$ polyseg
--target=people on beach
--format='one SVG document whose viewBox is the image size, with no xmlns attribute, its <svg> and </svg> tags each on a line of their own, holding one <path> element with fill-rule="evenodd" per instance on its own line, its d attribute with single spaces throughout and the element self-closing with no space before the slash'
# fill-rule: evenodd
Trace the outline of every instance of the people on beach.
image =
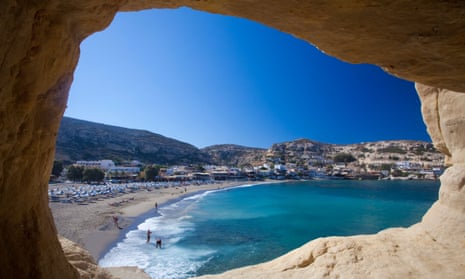
<svg viewBox="0 0 465 279">
<path fill-rule="evenodd" d="M 121 226 L 120 228 L 118 221 L 119 223 L 119 220 L 117 216 L 112 216 L 114 223 L 117 228 L 121 230 L 122 228 Z"/>
<path fill-rule="evenodd" d="M 162 246 L 162 242 L 160 238 L 159 237 L 156 241 L 156 248 L 160 248 L 161 250 Z"/>
<path fill-rule="evenodd" d="M 146 242 L 149 243 L 150 242 L 150 238 L 152 233 L 149 228 L 147 231 L 147 238 Z"/>
<path fill-rule="evenodd" d="M 76 242 L 83 241 L 87 247 L 92 247 L 93 258 L 99 258 L 106 248 L 106 241 L 100 241 L 100 234 L 101 230 L 113 230 L 114 234 L 105 234 L 104 237 L 116 241 L 120 233 L 132 228 L 133 223 L 137 218 L 126 217 L 125 214 L 132 216 L 138 216 L 147 212 L 158 208 L 158 201 L 161 202 L 160 206 L 171 199 L 180 196 L 179 191 L 175 189 L 172 185 L 166 182 L 167 188 L 164 185 L 156 186 L 162 189 L 156 189 L 155 186 L 149 186 L 155 189 L 151 192 L 141 191 L 143 184 L 112 184 L 110 189 L 115 195 L 118 190 L 124 190 L 122 194 L 123 198 L 129 200 L 133 200 L 133 203 L 122 203 L 120 206 L 124 208 L 129 207 L 127 211 L 120 208 L 116 208 L 110 205 L 111 202 L 115 202 L 121 200 L 120 194 L 116 195 L 120 198 L 108 199 L 98 198 L 106 195 L 105 194 L 97 195 L 93 201 L 86 205 L 87 209 L 83 210 L 82 206 L 76 203 L 71 201 L 64 204 L 51 202 L 49 205 L 54 213 L 55 221 L 58 228 L 63 231 L 66 237 Z M 67 183 L 63 183 L 55 192 L 60 191 L 60 195 L 64 200 L 67 194 L 72 197 L 71 191 L 78 191 L 81 187 L 85 190 L 89 191 L 86 187 L 101 187 L 94 185 L 90 186 L 86 184 L 74 184 L 71 186 Z M 206 182 L 194 182 L 195 187 L 187 188 L 188 192 L 193 192 L 216 189 L 218 184 Z M 157 233 L 157 231 L 152 231 L 150 243 L 146 243 L 147 248 L 149 247 L 153 248 L 157 238 L 166 237 Z M 135 191 L 128 192 L 127 186 L 135 187 Z M 141 233 L 139 241 L 143 241 L 144 229 L 139 233 Z M 151 212 L 154 217 L 159 215 L 159 211 Z M 52 184 L 49 188 L 54 189 L 58 187 L 57 184 Z M 163 250 L 170 247 L 166 246 L 159 250 Z M 150 199 L 152 203 L 143 202 Z M 231 184 L 241 184 L 236 182 L 231 182 Z M 131 206 L 137 204 L 141 206 Z"/>
</svg>

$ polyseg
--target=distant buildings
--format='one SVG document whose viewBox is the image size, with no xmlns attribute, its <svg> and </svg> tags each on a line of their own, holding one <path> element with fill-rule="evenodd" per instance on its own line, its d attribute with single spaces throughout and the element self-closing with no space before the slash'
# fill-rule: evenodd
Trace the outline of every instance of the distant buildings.
<svg viewBox="0 0 465 279">
<path fill-rule="evenodd" d="M 116 181 L 123 180 L 135 180 L 139 175 L 141 171 L 141 168 L 134 165 L 140 165 L 140 161 L 131 161 L 129 166 L 116 166 L 112 160 L 99 160 L 97 161 L 77 161 L 74 166 L 86 168 L 94 168 L 99 169 L 105 172 L 105 175 L 108 180 L 112 180 Z"/>
<path fill-rule="evenodd" d="M 115 167 L 115 163 L 111 160 L 99 160 L 97 161 L 78 161 L 73 165 L 87 168 L 96 168 L 104 170 L 107 170 L 113 167 Z"/>
<path fill-rule="evenodd" d="M 333 179 L 437 179 L 444 170 L 444 155 L 435 150 L 431 143 L 420 143 L 409 141 L 385 141 L 347 145 L 338 145 L 321 144 L 300 140 L 300 141 L 278 144 L 266 152 L 266 156 L 261 163 L 247 163 L 242 166 L 192 165 L 186 166 L 171 166 L 161 167 L 155 179 L 167 181 L 253 179 L 320 179 L 324 178 Z M 98 161 L 77 161 L 75 165 L 87 168 L 98 168 L 105 171 L 107 179 L 118 180 L 131 180 L 144 179 L 140 174 L 144 166 L 138 161 L 132 161 L 118 167 L 112 160 L 100 160 Z M 341 154 L 350 156 L 351 160 L 340 162 Z"/>
</svg>

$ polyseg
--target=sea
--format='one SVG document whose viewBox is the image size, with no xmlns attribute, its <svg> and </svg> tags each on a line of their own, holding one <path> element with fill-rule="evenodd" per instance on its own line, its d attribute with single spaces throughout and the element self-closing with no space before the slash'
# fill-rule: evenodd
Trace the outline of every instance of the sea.
<svg viewBox="0 0 465 279">
<path fill-rule="evenodd" d="M 407 227 L 420 221 L 423 215 L 438 197 L 439 181 L 427 181 L 409 180 L 405 181 L 353 180 L 313 180 L 242 186 L 200 193 L 159 207 L 157 211 L 149 212 L 138 222 L 128 229 L 124 235 L 99 261 L 100 266 L 137 266 L 145 270 L 152 278 L 175 279 L 188 278 L 201 275 L 221 273 L 230 269 L 264 262 L 282 255 L 316 238 L 330 236 L 344 236 L 375 233 L 389 227 Z M 158 238 L 162 240 L 162 248 L 156 248 L 155 242 Z M 152 232 L 150 243 L 146 242 L 148 229 Z"/>
</svg>

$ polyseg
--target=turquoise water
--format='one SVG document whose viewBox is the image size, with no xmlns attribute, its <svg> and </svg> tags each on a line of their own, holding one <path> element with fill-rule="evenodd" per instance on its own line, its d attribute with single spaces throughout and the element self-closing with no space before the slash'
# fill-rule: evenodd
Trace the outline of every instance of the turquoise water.
<svg viewBox="0 0 465 279">
<path fill-rule="evenodd" d="M 160 208 L 160 216 L 149 218 L 127 233 L 124 239 L 108 252 L 99 262 L 102 266 L 136 265 L 146 270 L 152 278 L 186 278 L 197 275 L 218 273 L 234 268 L 263 262 L 277 257 L 315 238 L 327 236 L 340 236 L 373 233 L 388 227 L 406 227 L 419 221 L 425 212 L 437 198 L 439 182 L 433 181 L 361 181 L 329 180 L 270 184 L 251 187 L 241 187 L 225 190 L 206 192 Z M 156 249 L 154 241 L 159 236 L 163 242 L 163 249 Z M 146 243 L 146 229 L 153 231 L 151 244 Z"/>
</svg>

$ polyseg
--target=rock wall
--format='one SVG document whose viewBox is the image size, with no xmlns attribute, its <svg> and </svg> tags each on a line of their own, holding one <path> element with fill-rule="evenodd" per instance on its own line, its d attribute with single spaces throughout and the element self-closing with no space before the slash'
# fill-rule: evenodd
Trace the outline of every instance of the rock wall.
<svg viewBox="0 0 465 279">
<path fill-rule="evenodd" d="M 209 12 L 248 18 L 287 32 L 314 44 L 324 52 L 349 62 L 376 64 L 393 74 L 425 85 L 416 85 L 422 100 L 424 117 L 433 140 L 437 147 L 448 156 L 450 167 L 443 177 L 439 200 L 425 216 L 423 222 L 407 230 L 392 230 L 372 236 L 344 238 L 331 238 L 314 241 L 282 258 L 256 268 L 248 268 L 237 271 L 241 277 L 269 277 L 265 270 L 284 272 L 291 277 L 305 277 L 312 274 L 329 276 L 374 277 L 426 277 L 439 277 L 439 272 L 449 275 L 464 274 L 463 256 L 457 253 L 457 247 L 464 249 L 464 218 L 463 201 L 465 138 L 461 136 L 465 119 L 461 110 L 465 87 L 465 1 L 336 1 L 226 0 L 221 1 L 169 0 L 109 0 L 29 1 L 3 0 L 0 12 L 0 98 L 0 256 L 1 275 L 6 278 L 79 278 L 79 274 L 67 261 L 59 244 L 47 201 L 47 185 L 53 159 L 56 136 L 79 55 L 79 44 L 88 36 L 108 26 L 117 11 L 132 11 L 151 8 L 172 8 L 187 6 Z M 444 264 L 447 256 L 452 264 Z"/>
<path fill-rule="evenodd" d="M 417 84 L 416 88 L 422 101 L 422 112 L 424 119 L 428 126 L 428 131 L 437 147 L 446 155 L 446 163 L 450 166 L 441 177 L 441 187 L 439 193 L 439 199 L 426 214 L 423 218 L 422 223 L 432 236 L 443 243 L 449 243 L 462 251 L 465 249 L 465 137 L 465 94 L 444 89 L 440 89 Z M 462 263 L 465 269 L 465 258 L 462 256 Z M 461 273 L 465 274 L 465 270 Z"/>
<path fill-rule="evenodd" d="M 79 273 L 79 277 L 82 279 L 116 279 L 120 278 L 141 279 L 150 279 L 150 277 L 142 270 L 136 267 L 122 267 L 102 268 L 97 265 L 89 252 L 66 238 L 60 237 L 59 240 L 66 258 Z"/>
</svg>

